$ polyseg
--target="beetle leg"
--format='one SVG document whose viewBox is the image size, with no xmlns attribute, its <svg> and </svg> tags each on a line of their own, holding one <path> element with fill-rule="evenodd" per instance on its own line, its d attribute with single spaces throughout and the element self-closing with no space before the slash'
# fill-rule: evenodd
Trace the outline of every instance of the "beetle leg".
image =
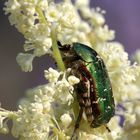
<svg viewBox="0 0 140 140">
<path fill-rule="evenodd" d="M 110 133 L 111 131 L 107 125 L 106 124 L 104 125 L 108 132 Z"/>
<path fill-rule="evenodd" d="M 74 140 L 74 136 L 76 131 L 79 127 L 79 126 L 82 116 L 84 108 L 82 107 L 81 107 L 79 112 L 78 117 L 76 121 L 74 129 L 70 140 Z"/>
</svg>

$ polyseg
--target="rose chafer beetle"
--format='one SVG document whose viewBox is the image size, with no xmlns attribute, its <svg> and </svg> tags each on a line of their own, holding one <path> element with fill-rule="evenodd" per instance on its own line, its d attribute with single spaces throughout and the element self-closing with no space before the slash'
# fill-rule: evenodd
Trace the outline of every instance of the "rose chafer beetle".
<svg viewBox="0 0 140 140">
<path fill-rule="evenodd" d="M 80 79 L 80 83 L 76 85 L 75 89 L 77 94 L 76 93 L 78 104 L 79 102 L 80 109 L 79 113 L 75 126 L 73 136 L 78 126 L 79 128 L 80 119 L 81 121 L 83 112 L 85 112 L 88 121 L 91 127 L 95 128 L 100 126 L 103 125 L 110 131 L 108 127 L 106 125 L 109 121 L 114 115 L 115 111 L 115 107 L 113 95 L 110 81 L 106 67 L 102 58 L 98 55 L 96 51 L 89 47 L 85 45 L 80 43 L 76 43 L 63 45 L 62 46 L 60 42 L 58 42 L 59 49 L 61 53 L 66 68 L 71 68 L 71 73 L 76 76 Z"/>
</svg>

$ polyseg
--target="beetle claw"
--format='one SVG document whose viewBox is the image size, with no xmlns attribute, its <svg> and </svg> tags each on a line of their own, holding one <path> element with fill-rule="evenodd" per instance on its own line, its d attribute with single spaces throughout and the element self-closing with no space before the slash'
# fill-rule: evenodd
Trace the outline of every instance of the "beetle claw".
<svg viewBox="0 0 140 140">
<path fill-rule="evenodd" d="M 105 125 L 105 127 L 110 134 L 111 131 L 107 125 Z"/>
</svg>

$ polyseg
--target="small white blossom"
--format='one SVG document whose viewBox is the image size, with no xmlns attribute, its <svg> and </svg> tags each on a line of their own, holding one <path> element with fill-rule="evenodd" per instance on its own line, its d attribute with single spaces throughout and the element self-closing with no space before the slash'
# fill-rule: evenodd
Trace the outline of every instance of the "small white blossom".
<svg viewBox="0 0 140 140">
<path fill-rule="evenodd" d="M 86 0 L 82 1 L 80 0 L 76 0 L 76 5 L 80 7 L 83 6 L 89 6 L 90 2 L 90 0 Z"/>
<path fill-rule="evenodd" d="M 36 39 L 36 41 L 39 42 L 35 44 L 42 44 L 42 46 L 37 46 L 39 47 L 35 46 L 34 47 L 34 55 L 39 57 L 46 54 L 46 53 L 50 53 L 51 52 L 50 49 L 52 45 L 52 41 L 51 38 L 43 38 L 45 37 L 41 38 L 43 37 Z"/>
<path fill-rule="evenodd" d="M 104 27 L 98 27 L 95 29 L 95 33 L 96 35 L 101 41 L 112 40 L 114 39 L 114 34 L 116 33 L 112 30 L 109 30 L 107 25 L 104 25 Z"/>
<path fill-rule="evenodd" d="M 92 21 L 91 21 L 93 25 L 98 26 L 102 25 L 106 22 L 105 21 L 104 17 L 101 13 L 97 12 L 93 9 L 92 13 L 93 13 L 92 17 Z"/>
<path fill-rule="evenodd" d="M 49 80 L 51 82 L 56 82 L 58 79 L 60 75 L 61 74 L 57 71 L 51 68 L 49 68 L 49 69 L 44 71 L 45 73 L 45 78 Z"/>
<path fill-rule="evenodd" d="M 66 79 L 61 80 L 63 81 L 58 81 L 55 86 L 56 90 L 56 94 L 58 99 L 60 99 L 60 101 L 64 104 L 67 102 L 69 102 L 69 99 L 71 103 L 72 98 L 73 97 L 71 96 L 69 96 L 71 91 L 72 93 L 74 89 L 73 88 L 68 82 Z M 69 97 L 70 97 L 71 97 L 70 99 Z"/>
<path fill-rule="evenodd" d="M 0 107 L 0 133 L 7 134 L 9 131 L 8 124 L 7 123 L 9 119 L 15 118 L 15 117 L 14 113 L 4 109 Z"/>
<path fill-rule="evenodd" d="M 0 116 L 0 133 L 7 134 L 9 131 L 8 125 L 5 123 L 4 122 L 5 118 L 6 120 L 6 116 Z"/>
<path fill-rule="evenodd" d="M 68 127 L 72 121 L 72 119 L 69 114 L 63 114 L 60 118 L 60 119 L 62 123 L 65 127 Z"/>
<path fill-rule="evenodd" d="M 20 65 L 22 70 L 26 72 L 28 72 L 32 71 L 32 63 L 34 56 L 35 55 L 29 54 L 19 53 L 16 59 L 18 64 Z"/>
<path fill-rule="evenodd" d="M 74 101 L 74 99 L 72 95 L 70 93 L 66 98 L 65 100 L 68 102 L 68 106 L 72 104 Z"/>
<path fill-rule="evenodd" d="M 69 75 L 68 80 L 71 85 L 74 85 L 80 82 L 79 78 L 78 78 L 74 76 L 70 76 Z"/>
<path fill-rule="evenodd" d="M 58 21 L 61 15 L 61 12 L 58 11 L 56 4 L 52 2 L 51 4 L 50 2 L 50 4 L 46 11 L 45 12 L 45 17 L 46 17 L 48 22 L 54 22 Z"/>
</svg>

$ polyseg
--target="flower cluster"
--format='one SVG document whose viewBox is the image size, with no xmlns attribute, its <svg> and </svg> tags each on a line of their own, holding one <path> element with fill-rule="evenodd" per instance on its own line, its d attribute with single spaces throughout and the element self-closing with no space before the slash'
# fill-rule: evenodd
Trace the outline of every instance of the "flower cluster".
<svg viewBox="0 0 140 140">
<path fill-rule="evenodd" d="M 58 68 L 54 69 L 50 68 L 44 71 L 44 77 L 48 80 L 48 84 L 36 87 L 27 91 L 27 97 L 21 100 L 17 111 L 10 111 L 0 108 L 0 133 L 8 133 L 9 129 L 7 124 L 8 120 L 13 120 L 12 132 L 13 136 L 18 138 L 21 140 L 63 140 L 70 139 L 74 128 L 76 119 L 79 111 L 79 107 L 75 96 L 76 94 L 74 88 L 77 83 L 79 83 L 79 79 L 73 75 L 71 75 L 71 69 L 66 69 L 64 65 L 59 51 L 57 45 L 57 41 L 59 41 L 63 44 L 77 42 L 83 43 L 95 49 L 103 59 L 106 65 L 112 85 L 116 107 L 116 112 L 108 124 L 108 127 L 112 130 L 109 134 L 104 126 L 94 129 L 89 127 L 87 121 L 83 119 L 78 132 L 77 135 L 80 140 L 120 140 L 124 139 L 128 140 L 131 139 L 135 140 L 139 137 L 140 125 L 140 103 L 139 99 L 140 91 L 140 54 L 138 50 L 134 57 L 138 64 L 134 62 L 132 65 L 128 58 L 128 54 L 124 51 L 124 47 L 120 43 L 112 41 L 115 36 L 115 32 L 109 29 L 108 25 L 105 24 L 105 19 L 104 17 L 105 11 L 100 9 L 99 7 L 95 8 L 89 8 L 90 0 L 76 0 L 72 2 L 69 0 L 61 0 L 60 2 L 56 2 L 53 0 L 8 0 L 5 4 L 5 13 L 9 15 L 9 20 L 25 38 L 25 43 L 23 46 L 25 53 L 19 53 L 17 57 L 17 61 L 23 71 L 28 72 L 32 71 L 32 63 L 34 58 L 47 54 L 51 55 L 55 60 L 57 62 Z"/>
<path fill-rule="evenodd" d="M 114 37 L 114 31 L 108 29 L 108 26 L 104 24 L 105 20 L 103 14 L 104 12 L 100 8 L 92 9 L 89 8 L 89 1 L 87 0 L 84 2 L 77 0 L 74 5 L 70 0 L 66 0 L 57 4 L 53 2 L 53 0 L 49 1 L 45 0 L 35 0 L 31 1 L 27 0 L 10 0 L 4 4 L 6 7 L 4 9 L 6 14 L 9 14 L 9 19 L 10 23 L 16 27 L 20 33 L 24 34 L 25 41 L 24 48 L 25 52 L 32 50 L 32 54 L 25 53 L 20 53 L 17 57 L 17 62 L 21 67 L 23 71 L 32 71 L 32 61 L 35 56 L 39 57 L 43 55 L 53 53 L 51 48 L 54 38 L 52 35 L 53 28 L 55 28 L 55 32 L 57 39 L 63 43 L 81 42 L 90 46 L 113 39 Z M 81 12 L 82 17 L 81 19 L 79 15 L 78 10 Z M 25 59 L 22 57 L 26 57 Z"/>
<path fill-rule="evenodd" d="M 49 70 L 45 70 L 45 77 L 49 80 L 49 84 L 39 86 L 35 88 L 27 90 L 27 97 L 21 100 L 20 103 L 19 107 L 17 112 L 12 112 L 5 110 L 4 111 L 1 107 L 0 114 L 0 132 L 3 133 L 7 133 L 9 130 L 7 126 L 7 120 L 12 120 L 13 122 L 12 133 L 14 137 L 18 137 L 22 140 L 29 140 L 27 139 L 34 140 L 32 139 L 38 140 L 55 139 L 56 137 L 64 139 L 66 134 L 64 132 L 68 131 L 67 130 L 67 126 L 68 128 L 72 122 L 71 113 L 70 108 L 71 110 L 71 105 L 74 101 L 73 93 L 74 91 L 73 85 L 77 84 L 79 81 L 79 79 L 72 75 L 69 75 L 69 70 L 65 72 L 59 72 L 51 68 Z"/>
</svg>

